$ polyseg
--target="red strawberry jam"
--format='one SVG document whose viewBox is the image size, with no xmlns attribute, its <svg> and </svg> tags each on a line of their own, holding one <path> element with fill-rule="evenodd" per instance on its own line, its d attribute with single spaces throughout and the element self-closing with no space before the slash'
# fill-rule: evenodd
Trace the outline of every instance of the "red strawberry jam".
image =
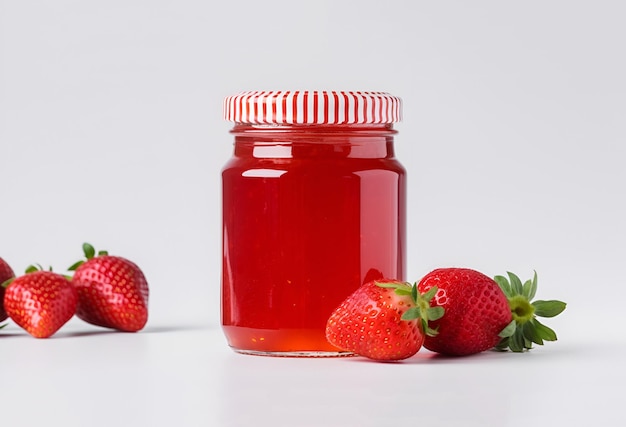
<svg viewBox="0 0 626 427">
<path fill-rule="evenodd" d="M 366 281 L 383 277 L 403 280 L 405 272 L 405 171 L 394 156 L 392 123 L 399 118 L 399 99 L 378 93 L 324 92 L 255 92 L 226 98 L 226 117 L 237 122 L 232 131 L 235 138 L 234 154 L 223 169 L 223 232 L 222 323 L 229 345 L 238 352 L 255 354 L 297 356 L 321 356 L 342 354 L 325 339 L 325 325 L 332 311 L 350 294 Z"/>
</svg>

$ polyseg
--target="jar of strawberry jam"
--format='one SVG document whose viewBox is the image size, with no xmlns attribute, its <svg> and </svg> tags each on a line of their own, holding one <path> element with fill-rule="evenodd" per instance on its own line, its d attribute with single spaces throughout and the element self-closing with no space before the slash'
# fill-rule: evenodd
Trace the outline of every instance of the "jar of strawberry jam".
<svg viewBox="0 0 626 427">
<path fill-rule="evenodd" d="M 394 155 L 394 123 L 400 120 L 401 102 L 399 98 L 380 92 L 302 91 L 241 92 L 226 98 L 224 104 L 225 119 L 233 121 L 234 153 L 222 171 L 223 257 L 221 302 L 222 326 L 229 345 L 237 352 L 261 355 L 292 356 L 334 356 L 346 354 L 329 344 L 325 337 L 325 325 L 330 314 L 345 298 L 365 282 L 383 277 L 405 280 L 405 171 Z"/>
</svg>

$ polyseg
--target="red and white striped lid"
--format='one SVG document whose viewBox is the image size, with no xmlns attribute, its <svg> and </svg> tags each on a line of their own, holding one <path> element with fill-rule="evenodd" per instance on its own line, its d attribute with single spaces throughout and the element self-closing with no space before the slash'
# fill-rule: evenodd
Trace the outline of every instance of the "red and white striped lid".
<svg viewBox="0 0 626 427">
<path fill-rule="evenodd" d="M 401 118 L 401 99 L 384 92 L 338 91 L 248 91 L 224 98 L 224 120 L 247 124 L 382 124 L 399 122 Z"/>
</svg>

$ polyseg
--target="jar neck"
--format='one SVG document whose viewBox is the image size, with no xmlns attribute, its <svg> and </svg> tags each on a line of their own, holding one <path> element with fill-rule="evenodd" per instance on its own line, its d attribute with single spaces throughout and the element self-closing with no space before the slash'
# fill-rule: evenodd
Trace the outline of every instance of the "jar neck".
<svg viewBox="0 0 626 427">
<path fill-rule="evenodd" d="M 331 135 L 346 134 L 356 134 L 365 135 L 370 133 L 379 135 L 384 134 L 394 135 L 398 132 L 393 129 L 393 124 L 334 124 L 330 125 L 310 124 L 258 124 L 254 125 L 250 124 L 236 123 L 231 131 L 232 134 L 252 134 L 250 133 L 261 134 L 265 133 L 272 134 L 279 134 L 290 133 L 298 135 L 301 134 L 309 134 L 320 135 L 327 134 Z"/>
<path fill-rule="evenodd" d="M 317 125 L 252 125 L 236 124 L 231 132 L 235 137 L 235 155 L 244 157 L 249 156 L 257 158 L 297 158 L 312 157 L 335 158 L 377 158 L 381 159 L 394 157 L 394 136 L 397 132 L 391 124 Z"/>
</svg>

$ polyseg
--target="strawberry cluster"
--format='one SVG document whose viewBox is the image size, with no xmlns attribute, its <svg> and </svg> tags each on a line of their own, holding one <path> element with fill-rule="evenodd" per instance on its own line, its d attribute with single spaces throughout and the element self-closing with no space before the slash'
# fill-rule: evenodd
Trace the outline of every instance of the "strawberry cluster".
<svg viewBox="0 0 626 427">
<path fill-rule="evenodd" d="M 51 271 L 46 271 L 36 266 L 30 266 L 22 276 L 16 278 L 12 268 L 0 257 L 0 322 L 10 318 L 31 335 L 37 338 L 48 338 L 55 333 L 75 315 L 86 322 L 99 326 L 129 332 L 140 331 L 145 325 L 148 318 L 148 284 L 143 273 L 136 264 L 124 258 L 110 255 L 105 251 L 96 252 L 92 245 L 85 243 L 83 249 L 86 259 L 76 263 L 68 269 L 74 274 L 68 277 Z"/>
<path fill-rule="evenodd" d="M 565 310 L 566 304 L 556 300 L 545 301 L 541 300 L 533 301 L 537 288 L 537 275 L 524 283 L 513 273 L 507 273 L 508 277 L 496 276 L 495 280 L 475 270 L 463 268 L 443 268 L 432 271 L 414 285 L 393 280 L 373 281 L 364 284 L 351 295 L 331 314 L 326 327 L 326 339 L 339 349 L 377 360 L 402 360 L 415 355 L 422 346 L 434 352 L 450 356 L 465 356 L 493 349 L 521 352 L 532 348 L 533 344 L 543 345 L 545 341 L 556 341 L 557 337 L 554 331 L 538 321 L 537 317 L 553 317 Z"/>
</svg>

